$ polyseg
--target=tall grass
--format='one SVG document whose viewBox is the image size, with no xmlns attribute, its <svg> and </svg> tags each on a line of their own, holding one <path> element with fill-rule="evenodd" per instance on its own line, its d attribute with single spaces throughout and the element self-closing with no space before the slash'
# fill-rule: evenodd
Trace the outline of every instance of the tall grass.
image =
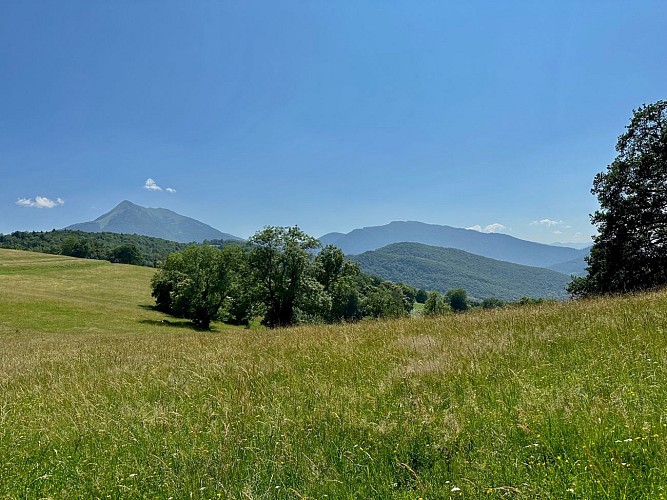
<svg viewBox="0 0 667 500">
<path fill-rule="evenodd" d="M 440 319 L 414 318 L 347 325 L 301 327 L 275 331 L 238 329 L 217 324 L 213 333 L 199 332 L 150 309 L 150 269 L 0 250 L 0 497 L 303 498 L 662 498 L 667 482 L 667 340 L 667 295 L 663 293 L 448 316 Z"/>
</svg>

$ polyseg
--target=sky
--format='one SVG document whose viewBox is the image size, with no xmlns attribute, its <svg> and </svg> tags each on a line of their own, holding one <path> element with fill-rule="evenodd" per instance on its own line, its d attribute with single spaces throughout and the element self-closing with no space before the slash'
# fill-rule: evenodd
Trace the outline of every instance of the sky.
<svg viewBox="0 0 667 500">
<path fill-rule="evenodd" d="M 163 1 L 57 1 L 3 0 L 0 4 L 0 234 L 20 230 L 48 230 L 95 219 L 126 199 L 143 206 L 167 208 L 243 238 L 268 225 L 297 226 L 314 236 L 406 219 L 500 233 L 540 242 L 588 242 L 595 231 L 588 216 L 599 206 L 590 191 L 594 175 L 614 160 L 616 142 L 636 108 L 667 97 L 667 1 L 451 1 L 277 0 Z"/>
</svg>

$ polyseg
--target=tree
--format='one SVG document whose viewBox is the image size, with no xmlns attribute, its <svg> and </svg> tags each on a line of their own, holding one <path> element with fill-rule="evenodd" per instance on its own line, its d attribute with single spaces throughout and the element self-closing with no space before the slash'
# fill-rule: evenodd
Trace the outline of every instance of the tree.
<svg viewBox="0 0 667 500">
<path fill-rule="evenodd" d="M 408 313 L 404 296 L 403 291 L 399 285 L 388 281 L 383 281 L 376 285 L 366 286 L 361 301 L 360 307 L 362 316 L 366 317 L 385 318 L 397 318 L 406 316 Z"/>
<path fill-rule="evenodd" d="M 423 289 L 419 289 L 416 294 L 415 297 L 415 301 L 418 303 L 424 304 L 428 298 L 428 293 Z"/>
<path fill-rule="evenodd" d="M 359 286 L 358 279 L 360 275 L 359 265 L 345 258 L 344 253 L 338 248 L 332 245 L 327 245 L 316 256 L 313 265 L 313 271 L 317 280 L 322 286 L 324 291 L 330 298 L 328 311 L 322 311 L 323 319 L 330 322 L 335 322 L 343 320 L 348 321 L 359 318 Z"/>
<path fill-rule="evenodd" d="M 449 304 L 452 310 L 456 312 L 462 312 L 468 310 L 468 299 L 466 291 L 462 289 L 453 289 L 447 291 L 445 295 L 445 299 Z"/>
<path fill-rule="evenodd" d="M 111 252 L 109 256 L 110 261 L 114 263 L 140 265 L 143 261 L 141 254 L 138 248 L 135 244 L 124 244 L 114 248 Z"/>
<path fill-rule="evenodd" d="M 652 288 L 667 284 L 667 101 L 662 100 L 635 110 L 625 133 L 619 137 L 616 147 L 618 155 L 605 171 L 595 176 L 591 192 L 597 196 L 601 208 L 590 217 L 599 230 L 588 258 L 587 276 L 574 278 L 567 289 L 573 296 L 582 296 L 628 292 Z"/>
<path fill-rule="evenodd" d="M 500 308 L 504 307 L 505 303 L 504 301 L 498 298 L 494 297 L 490 297 L 485 299 L 481 302 L 481 307 L 484 309 L 489 309 Z"/>
<path fill-rule="evenodd" d="M 61 244 L 61 253 L 68 256 L 82 258 L 89 258 L 92 252 L 90 242 L 85 238 L 67 237 Z"/>
<path fill-rule="evenodd" d="M 267 226 L 249 239 L 251 248 L 249 256 L 250 265 L 257 288 L 258 299 L 264 306 L 263 324 L 272 327 L 292 325 L 296 319 L 295 310 L 300 300 L 304 301 L 303 293 L 306 289 L 305 282 L 311 262 L 311 252 L 321 245 L 318 240 L 306 234 L 297 227 L 279 227 Z"/>
<path fill-rule="evenodd" d="M 169 255 L 162 264 L 152 280 L 153 295 L 156 299 L 158 309 L 189 319 L 196 325 L 204 329 L 209 329 L 211 322 L 219 317 L 223 305 L 230 296 L 233 282 L 233 264 L 229 261 L 237 256 L 228 251 L 221 251 L 207 245 L 192 245 L 184 250 Z"/>
<path fill-rule="evenodd" d="M 450 308 L 440 293 L 436 291 L 431 291 L 428 296 L 425 302 L 424 309 L 424 315 L 429 316 L 439 316 L 445 314 Z"/>
</svg>

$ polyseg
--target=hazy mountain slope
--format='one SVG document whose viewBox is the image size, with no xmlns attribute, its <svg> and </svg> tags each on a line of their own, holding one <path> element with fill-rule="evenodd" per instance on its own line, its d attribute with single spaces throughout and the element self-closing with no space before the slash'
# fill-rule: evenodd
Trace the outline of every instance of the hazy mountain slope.
<svg viewBox="0 0 667 500">
<path fill-rule="evenodd" d="M 569 276 L 542 268 L 525 266 L 487 258 L 456 249 L 435 247 L 416 243 L 399 243 L 349 257 L 359 263 L 363 271 L 387 280 L 403 282 L 419 288 L 444 292 L 453 288 L 463 288 L 472 296 L 478 298 L 497 297 L 506 300 L 516 300 L 524 296 L 530 297 L 563 298 L 567 296 L 565 286 L 570 280 Z"/>
<path fill-rule="evenodd" d="M 107 232 L 145 235 L 180 242 L 200 242 L 211 239 L 232 240 L 241 240 L 241 238 L 220 231 L 204 223 L 163 208 L 148 208 L 137 205 L 126 200 L 122 202 L 109 212 L 92 221 L 71 225 L 64 229 L 88 232 Z"/>
<path fill-rule="evenodd" d="M 490 258 L 531 266 L 545 267 L 569 261 L 587 255 L 587 251 L 548 245 L 522 240 L 508 235 L 495 233 L 482 233 L 477 231 L 411 221 L 395 221 L 383 226 L 376 226 L 356 229 L 347 234 L 330 233 L 319 238 L 323 245 L 334 244 L 340 248 L 347 254 L 359 254 L 363 252 L 380 248 L 393 243 L 406 242 L 413 242 L 448 248 L 454 248 Z"/>
<path fill-rule="evenodd" d="M 578 258 L 568 261 L 552 265 L 548 267 L 548 269 L 568 275 L 575 275 L 580 276 L 586 274 L 586 270 L 587 264 L 583 256 Z"/>
</svg>

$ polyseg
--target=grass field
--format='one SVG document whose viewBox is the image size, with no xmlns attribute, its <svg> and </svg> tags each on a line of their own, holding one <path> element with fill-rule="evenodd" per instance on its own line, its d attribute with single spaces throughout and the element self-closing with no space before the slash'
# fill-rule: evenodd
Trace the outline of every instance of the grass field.
<svg viewBox="0 0 667 500">
<path fill-rule="evenodd" d="M 213 332 L 201 332 L 150 309 L 150 269 L 0 249 L 0 498 L 375 498 L 663 498 L 667 487 L 667 294 L 657 293 L 622 298 L 469 313 L 437 319 L 418 318 L 277 330 L 248 330 L 215 324 Z"/>
</svg>

